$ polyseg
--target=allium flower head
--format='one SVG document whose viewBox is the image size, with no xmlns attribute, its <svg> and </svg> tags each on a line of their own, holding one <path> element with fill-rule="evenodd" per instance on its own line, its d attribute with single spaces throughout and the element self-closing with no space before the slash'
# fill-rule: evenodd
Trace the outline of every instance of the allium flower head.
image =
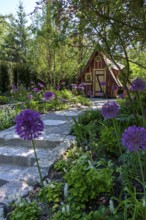
<svg viewBox="0 0 146 220">
<path fill-rule="evenodd" d="M 27 110 L 22 110 L 19 115 L 17 115 L 15 119 L 16 127 L 15 126 L 16 132 L 22 139 L 27 140 L 31 140 L 40 136 L 41 135 L 44 128 L 43 122 L 42 121 L 38 112 L 29 109 Z"/>
<path fill-rule="evenodd" d="M 127 147 L 130 151 L 138 151 L 142 149 L 145 149 L 146 147 L 146 129 L 142 127 L 137 126 L 133 125 L 135 126 L 131 126 L 126 129 L 122 135 L 122 142 L 123 146 Z"/>
<path fill-rule="evenodd" d="M 105 119 L 113 118 L 117 117 L 117 116 L 119 113 L 119 109 L 120 109 L 119 105 L 115 102 L 114 101 L 110 101 L 106 103 L 102 106 L 101 113 Z"/>
<path fill-rule="evenodd" d="M 65 82 L 61 82 L 61 85 L 65 85 L 66 83 Z"/>
<path fill-rule="evenodd" d="M 56 90 L 59 90 L 60 88 L 60 86 L 58 84 L 56 87 Z"/>
<path fill-rule="evenodd" d="M 39 90 L 36 86 L 33 90 L 34 92 L 38 92 Z"/>
<path fill-rule="evenodd" d="M 71 84 L 72 88 L 75 89 L 77 88 L 77 85 L 75 84 Z"/>
<path fill-rule="evenodd" d="M 125 94 L 119 94 L 119 98 L 124 99 L 125 98 Z"/>
<path fill-rule="evenodd" d="M 140 78 L 136 78 L 136 79 L 132 81 L 132 91 L 143 91 L 145 88 L 145 82 Z"/>
<path fill-rule="evenodd" d="M 33 99 L 33 95 L 31 94 L 29 94 L 28 97 L 29 99 Z"/>
<path fill-rule="evenodd" d="M 92 94 L 92 91 L 90 89 L 87 94 L 89 96 L 93 95 Z"/>
<path fill-rule="evenodd" d="M 44 85 L 42 83 L 38 83 L 38 85 L 40 88 L 44 88 Z"/>
<path fill-rule="evenodd" d="M 115 86 L 114 84 L 113 89 L 115 92 L 118 88 L 118 86 L 116 85 Z"/>
<path fill-rule="evenodd" d="M 49 91 L 48 91 L 44 93 L 44 96 L 45 100 L 49 101 L 50 100 L 54 98 L 55 96 L 53 92 Z"/>
</svg>

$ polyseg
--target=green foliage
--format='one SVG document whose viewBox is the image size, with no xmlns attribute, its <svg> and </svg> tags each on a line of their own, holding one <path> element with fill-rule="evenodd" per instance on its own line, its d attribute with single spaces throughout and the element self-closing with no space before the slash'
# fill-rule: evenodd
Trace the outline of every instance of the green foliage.
<svg viewBox="0 0 146 220">
<path fill-rule="evenodd" d="M 79 115 L 78 120 L 78 122 L 84 125 L 87 125 L 94 122 L 96 120 L 100 122 L 101 121 L 102 123 L 103 119 L 103 116 L 102 118 L 101 114 L 99 110 L 88 110 L 83 113 L 85 114 Z"/>
<path fill-rule="evenodd" d="M 90 100 L 87 98 L 80 95 L 78 96 L 77 97 L 77 101 L 83 105 L 88 106 L 92 105 L 91 104 Z"/>
<path fill-rule="evenodd" d="M 68 199 L 73 202 L 77 204 L 81 204 L 87 202 L 92 199 L 94 199 L 102 192 L 108 192 L 112 189 L 113 179 L 113 171 L 111 167 L 109 168 L 106 163 L 105 167 L 100 168 L 101 164 L 100 165 L 100 160 L 95 167 L 86 155 L 82 155 L 77 161 L 76 159 L 76 164 L 71 167 L 66 173 L 64 177 L 64 178 L 69 186 L 69 195 Z"/>
<path fill-rule="evenodd" d="M 60 171 L 67 171 L 65 170 L 69 169 L 70 165 L 71 165 L 69 160 L 65 160 L 61 159 L 63 160 L 59 160 L 53 165 L 55 166 L 53 166 L 55 170 Z"/>
<path fill-rule="evenodd" d="M 0 104 L 5 104 L 9 103 L 10 99 L 6 96 L 0 96 Z"/>
<path fill-rule="evenodd" d="M 52 183 L 48 183 L 45 187 L 45 193 L 47 201 L 47 202 L 52 204 L 52 207 L 53 211 L 57 208 L 58 208 L 59 205 L 62 197 L 62 190 L 63 184 L 59 182 L 50 182 Z M 43 197 L 43 191 L 42 189 L 39 193 L 39 196 L 41 200 L 42 202 L 44 198 Z"/>
<path fill-rule="evenodd" d="M 1 109 L 0 114 L 0 130 L 2 130 L 8 128 L 14 124 L 14 118 L 19 112 L 20 110 L 21 109 L 16 107 L 16 108 L 5 107 L 4 109 Z"/>
<path fill-rule="evenodd" d="M 29 105 L 29 108 L 35 111 L 39 111 L 39 102 L 37 101 L 31 100 L 28 105 Z"/>
<path fill-rule="evenodd" d="M 13 207 L 14 208 L 15 208 L 11 213 L 10 211 L 9 218 L 11 220 L 27 220 L 25 219 L 34 220 L 38 220 L 41 213 L 41 209 L 36 202 L 33 202 L 29 203 L 25 200 L 22 201 L 22 202 L 18 204 L 14 204 Z"/>
<path fill-rule="evenodd" d="M 109 208 L 104 206 L 105 205 L 100 205 L 98 209 L 93 211 L 91 211 L 88 213 L 86 213 L 78 209 L 79 208 L 75 206 L 71 207 L 69 205 L 63 206 L 62 207 L 63 212 L 59 210 L 57 213 L 55 213 L 52 219 L 53 220 L 79 220 L 77 219 L 84 220 L 123 220 L 121 215 L 114 215 L 110 212 Z M 69 211 L 68 209 L 69 206 Z"/>
<path fill-rule="evenodd" d="M 71 101 L 71 100 L 73 97 L 73 95 L 71 91 L 64 89 L 66 90 L 56 91 L 55 94 L 57 97 L 58 98 L 65 99 Z"/>
<path fill-rule="evenodd" d="M 104 151 L 108 154 L 109 153 L 116 154 L 116 152 L 120 151 L 118 150 L 117 141 L 115 133 L 115 129 L 112 127 L 110 126 L 106 127 L 108 126 L 103 126 L 100 132 L 98 143 L 98 145 L 100 149 L 100 150 Z"/>
<path fill-rule="evenodd" d="M 79 145 L 82 145 L 82 143 L 90 145 L 90 142 L 92 142 L 96 141 L 99 134 L 99 132 L 103 124 L 103 122 L 102 124 L 103 119 L 101 115 L 99 110 L 95 111 L 91 110 L 88 110 L 83 113 L 85 114 L 79 115 L 78 119 L 78 123 L 74 118 L 74 125 L 72 129 L 73 134 L 75 134 L 77 141 Z"/>
<path fill-rule="evenodd" d="M 119 213 L 122 207 L 124 219 L 134 219 L 132 220 L 138 219 L 145 220 L 146 212 L 144 203 L 143 199 L 137 199 L 137 196 L 136 191 L 134 188 L 134 192 L 127 188 L 125 188 L 125 194 L 126 194 L 129 196 L 123 200 L 118 199 L 114 197 L 112 198 L 116 201 L 118 201 L 118 206 L 115 208 L 114 213 Z"/>
</svg>

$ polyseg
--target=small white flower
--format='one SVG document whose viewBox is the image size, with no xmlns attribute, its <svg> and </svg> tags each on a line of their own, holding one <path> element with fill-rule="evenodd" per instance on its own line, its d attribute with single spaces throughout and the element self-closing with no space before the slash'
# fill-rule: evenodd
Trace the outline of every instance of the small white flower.
<svg viewBox="0 0 146 220">
<path fill-rule="evenodd" d="M 55 185 L 51 183 L 49 186 L 51 187 L 49 188 L 55 188 Z"/>
<path fill-rule="evenodd" d="M 70 206 L 68 205 L 66 205 L 66 210 L 69 214 L 70 210 Z"/>
<path fill-rule="evenodd" d="M 144 199 L 142 205 L 144 207 L 146 207 L 146 203 Z"/>
<path fill-rule="evenodd" d="M 109 200 L 109 207 L 111 212 L 113 213 L 114 211 L 114 205 L 112 200 Z"/>
<path fill-rule="evenodd" d="M 66 212 L 65 211 L 65 207 L 62 207 L 62 213 Z"/>
<path fill-rule="evenodd" d="M 67 198 L 68 194 L 68 185 L 69 184 L 65 183 L 64 188 L 64 197 Z"/>
</svg>

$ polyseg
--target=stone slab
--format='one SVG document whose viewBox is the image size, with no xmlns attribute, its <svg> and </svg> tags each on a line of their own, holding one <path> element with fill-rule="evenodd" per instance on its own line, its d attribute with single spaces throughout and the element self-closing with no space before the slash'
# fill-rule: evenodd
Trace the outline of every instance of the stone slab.
<svg viewBox="0 0 146 220">
<path fill-rule="evenodd" d="M 0 203 L 3 203 L 7 205 L 12 202 L 23 196 L 27 195 L 32 189 L 33 191 L 33 187 L 32 186 L 28 186 L 27 183 L 24 182 L 19 180 L 15 180 L 13 181 L 12 181 L 6 184 L 1 187 L 0 188 Z"/>
<path fill-rule="evenodd" d="M 6 164 L 2 164 L 1 162 L 0 167 L 0 179 L 3 180 L 10 182 L 11 181 L 16 181 L 14 180 L 18 179 L 22 172 L 28 169 L 27 167 L 14 165 Z"/>
<path fill-rule="evenodd" d="M 66 123 L 66 121 L 60 120 L 44 120 L 44 125 L 48 125 L 51 126 L 49 125 L 54 126 L 64 124 Z"/>
<path fill-rule="evenodd" d="M 22 140 L 15 132 L 15 131 L 14 127 L 13 127 L 0 132 L 0 145 L 16 146 L 20 146 L 31 147 L 32 145 L 31 141 Z M 48 134 L 44 131 L 40 137 L 35 139 L 35 143 L 39 148 L 39 146 L 49 148 L 53 148 L 55 147 L 62 142 L 66 135 L 64 134 L 55 134 L 57 133 L 52 134 Z"/>
</svg>

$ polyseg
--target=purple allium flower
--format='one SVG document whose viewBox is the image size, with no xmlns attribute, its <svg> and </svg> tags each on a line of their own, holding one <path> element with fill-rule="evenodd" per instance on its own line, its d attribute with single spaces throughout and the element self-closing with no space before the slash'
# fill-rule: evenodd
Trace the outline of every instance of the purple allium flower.
<svg viewBox="0 0 146 220">
<path fill-rule="evenodd" d="M 38 83 L 38 85 L 40 88 L 44 88 L 44 85 L 42 83 Z"/>
<path fill-rule="evenodd" d="M 27 140 L 31 140 L 38 137 L 42 134 L 44 127 L 43 123 L 38 112 L 28 109 L 26 110 L 22 110 L 19 115 L 17 115 L 15 119 L 16 127 L 15 126 L 16 132 L 22 139 Z"/>
<path fill-rule="evenodd" d="M 66 83 L 65 82 L 61 82 L 61 85 L 65 85 Z"/>
<path fill-rule="evenodd" d="M 119 94 L 119 98 L 124 99 L 125 98 L 125 94 Z"/>
<path fill-rule="evenodd" d="M 118 104 L 116 102 L 112 101 L 109 101 L 103 105 L 101 111 L 102 116 L 106 119 L 114 118 L 117 117 L 117 116 L 119 112 L 119 108 L 120 108 Z"/>
<path fill-rule="evenodd" d="M 83 82 L 79 85 L 83 86 L 87 86 L 88 84 Z"/>
<path fill-rule="evenodd" d="M 123 134 L 122 135 L 122 142 L 123 146 L 127 147 L 130 151 L 138 151 L 142 149 L 145 149 L 146 147 L 146 129 L 142 127 L 137 126 L 133 125 L 135 126 L 131 126 L 126 129 L 125 130 Z"/>
<path fill-rule="evenodd" d="M 114 91 L 118 89 L 118 86 L 116 85 L 114 85 L 113 88 Z"/>
<path fill-rule="evenodd" d="M 81 84 L 78 85 L 77 89 L 82 90 L 86 89 L 84 88 L 85 84 L 84 86 L 82 82 Z"/>
<path fill-rule="evenodd" d="M 103 82 L 100 82 L 101 87 L 102 86 L 106 86 L 106 82 L 105 81 L 101 81 Z"/>
<path fill-rule="evenodd" d="M 31 94 L 29 94 L 28 97 L 29 99 L 33 99 L 33 95 Z"/>
<path fill-rule="evenodd" d="M 14 85 L 10 88 L 15 89 L 16 89 L 18 88 Z"/>
<path fill-rule="evenodd" d="M 87 93 L 88 96 L 91 96 L 92 95 L 92 91 L 90 89 Z"/>
<path fill-rule="evenodd" d="M 145 88 L 145 82 L 140 78 L 136 78 L 136 79 L 132 81 L 132 91 L 143 91 Z"/>
<path fill-rule="evenodd" d="M 58 84 L 56 87 L 56 90 L 59 90 L 60 88 L 60 86 Z"/>
<path fill-rule="evenodd" d="M 72 88 L 73 89 L 77 89 L 77 85 L 75 84 L 71 84 Z"/>
<path fill-rule="evenodd" d="M 32 85 L 36 84 L 32 81 L 29 83 Z"/>
<path fill-rule="evenodd" d="M 34 92 L 38 92 L 39 90 L 36 86 L 33 90 Z"/>
<path fill-rule="evenodd" d="M 47 101 L 53 99 L 55 96 L 53 92 L 49 91 L 47 91 L 47 93 L 46 91 L 44 95 L 43 95 L 46 101 L 47 99 Z"/>
</svg>

